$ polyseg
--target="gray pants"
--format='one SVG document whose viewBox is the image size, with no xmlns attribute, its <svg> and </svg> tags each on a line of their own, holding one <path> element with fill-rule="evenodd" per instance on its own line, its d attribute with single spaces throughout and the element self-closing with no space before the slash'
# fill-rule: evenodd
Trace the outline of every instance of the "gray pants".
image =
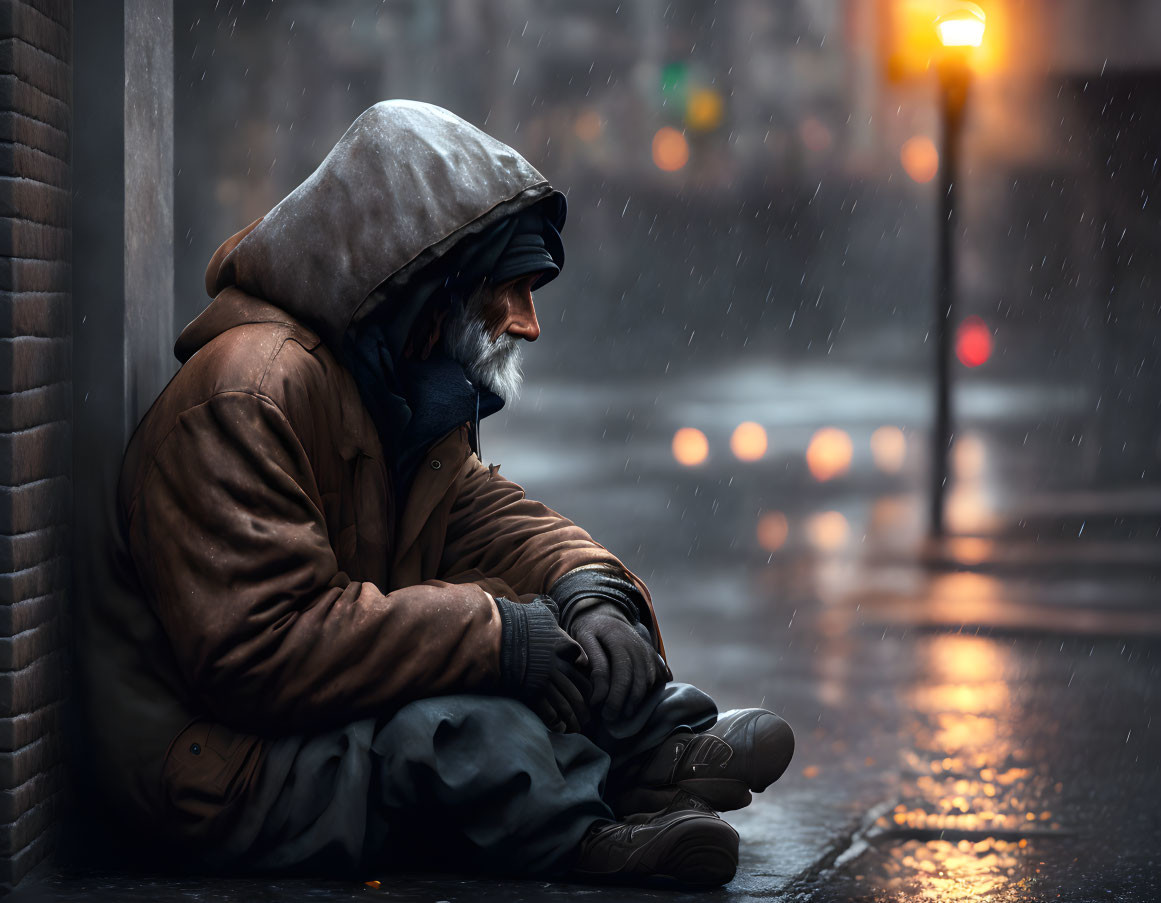
<svg viewBox="0 0 1161 903">
<path fill-rule="evenodd" d="M 633 719 L 599 726 L 587 735 L 551 733 L 526 706 L 510 698 L 476 695 L 441 696 L 412 702 L 387 721 L 366 719 L 318 736 L 281 738 L 272 742 L 251 803 L 208 864 L 228 870 L 368 876 L 396 867 L 540 874 L 560 868 L 592 823 L 615 818 L 605 799 L 610 784 L 629 783 L 636 764 L 676 729 L 704 730 L 715 722 L 718 710 L 710 697 L 689 684 L 670 683 L 648 698 Z"/>
</svg>

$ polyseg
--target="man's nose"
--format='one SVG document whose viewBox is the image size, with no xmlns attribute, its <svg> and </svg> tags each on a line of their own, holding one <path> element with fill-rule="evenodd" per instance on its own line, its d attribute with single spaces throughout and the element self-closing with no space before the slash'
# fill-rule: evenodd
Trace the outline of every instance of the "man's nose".
<svg viewBox="0 0 1161 903">
<path fill-rule="evenodd" d="M 509 319 L 509 324 L 505 332 L 530 342 L 534 341 L 540 336 L 540 328 L 537 318 L 530 288 L 525 287 L 520 291 L 514 292 L 510 302 Z"/>
</svg>

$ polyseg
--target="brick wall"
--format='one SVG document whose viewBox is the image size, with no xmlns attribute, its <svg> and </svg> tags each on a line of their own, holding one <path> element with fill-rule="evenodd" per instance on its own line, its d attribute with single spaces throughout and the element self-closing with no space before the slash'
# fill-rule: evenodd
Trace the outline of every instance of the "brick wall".
<svg viewBox="0 0 1161 903">
<path fill-rule="evenodd" d="M 71 1 L 67 0 L 0 0 L 0 888 L 10 887 L 47 855 L 52 844 L 63 779 L 59 718 L 64 685 L 64 600 L 69 582 L 68 548 L 72 505 L 70 434 L 71 405 L 70 186 Z"/>
</svg>

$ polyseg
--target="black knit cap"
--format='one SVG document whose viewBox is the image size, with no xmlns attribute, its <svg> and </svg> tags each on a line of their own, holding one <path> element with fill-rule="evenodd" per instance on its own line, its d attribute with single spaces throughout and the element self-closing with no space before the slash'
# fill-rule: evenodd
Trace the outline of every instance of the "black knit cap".
<svg viewBox="0 0 1161 903">
<path fill-rule="evenodd" d="M 564 252 L 560 232 L 563 227 L 566 213 L 566 203 L 563 195 L 556 193 L 535 206 L 515 215 L 515 229 L 500 254 L 489 275 L 491 284 L 500 284 L 519 277 L 539 272 L 542 276 L 533 284 L 532 289 L 540 288 L 558 276 L 564 264 Z"/>
</svg>

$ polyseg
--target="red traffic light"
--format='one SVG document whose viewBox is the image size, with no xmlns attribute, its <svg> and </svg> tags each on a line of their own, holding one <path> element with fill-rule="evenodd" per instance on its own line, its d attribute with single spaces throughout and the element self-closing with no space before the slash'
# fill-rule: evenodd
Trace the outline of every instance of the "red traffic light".
<svg viewBox="0 0 1161 903">
<path fill-rule="evenodd" d="M 994 348 L 990 329 L 980 317 L 972 316 L 967 318 L 959 325 L 956 336 L 955 348 L 958 359 L 965 367 L 974 368 L 980 366 L 988 361 Z"/>
</svg>

